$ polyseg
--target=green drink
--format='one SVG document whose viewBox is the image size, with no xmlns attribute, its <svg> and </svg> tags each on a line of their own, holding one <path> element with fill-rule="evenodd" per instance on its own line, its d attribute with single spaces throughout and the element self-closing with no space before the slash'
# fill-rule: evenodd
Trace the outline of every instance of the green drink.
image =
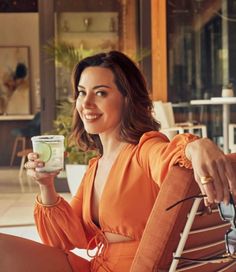
<svg viewBox="0 0 236 272">
<path fill-rule="evenodd" d="M 63 169 L 64 165 L 64 136 L 60 135 L 44 135 L 40 136 L 35 136 L 31 138 L 34 152 L 39 154 L 39 159 L 43 161 L 46 165 L 42 168 L 36 168 L 37 171 L 44 172 L 52 172 L 57 171 Z"/>
</svg>

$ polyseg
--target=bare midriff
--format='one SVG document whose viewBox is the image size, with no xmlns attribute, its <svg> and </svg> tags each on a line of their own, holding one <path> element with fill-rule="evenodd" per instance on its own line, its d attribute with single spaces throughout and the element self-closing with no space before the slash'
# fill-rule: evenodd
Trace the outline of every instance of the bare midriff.
<svg viewBox="0 0 236 272">
<path fill-rule="evenodd" d="M 121 242 L 132 241 L 133 239 L 129 237 L 122 235 L 108 232 L 104 232 L 104 234 L 106 237 L 109 243 L 116 243 Z"/>
</svg>

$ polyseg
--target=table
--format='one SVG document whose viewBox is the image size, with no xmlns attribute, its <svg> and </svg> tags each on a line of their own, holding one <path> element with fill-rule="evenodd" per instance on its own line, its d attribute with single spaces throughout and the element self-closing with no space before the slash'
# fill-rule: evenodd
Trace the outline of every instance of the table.
<svg viewBox="0 0 236 272">
<path fill-rule="evenodd" d="M 192 105 L 222 105 L 223 107 L 223 116 L 222 120 L 223 124 L 223 142 L 224 146 L 223 147 L 224 153 L 229 153 L 228 140 L 229 137 L 228 132 L 229 125 L 230 119 L 230 105 L 235 104 L 236 104 L 236 97 L 212 97 L 211 99 L 197 100 L 191 100 L 190 103 Z"/>
</svg>

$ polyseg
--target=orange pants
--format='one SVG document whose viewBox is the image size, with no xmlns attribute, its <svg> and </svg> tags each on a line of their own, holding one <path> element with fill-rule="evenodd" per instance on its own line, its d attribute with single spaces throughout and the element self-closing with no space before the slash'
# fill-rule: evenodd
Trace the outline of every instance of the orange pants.
<svg viewBox="0 0 236 272">
<path fill-rule="evenodd" d="M 107 246 L 101 253 L 97 255 L 90 261 L 88 261 L 70 252 L 69 251 L 68 257 L 69 261 L 74 272 L 90 272 L 88 271 L 95 272 L 129 272 L 131 265 L 138 247 L 140 241 L 127 241 L 129 242 L 109 243 Z"/>
</svg>

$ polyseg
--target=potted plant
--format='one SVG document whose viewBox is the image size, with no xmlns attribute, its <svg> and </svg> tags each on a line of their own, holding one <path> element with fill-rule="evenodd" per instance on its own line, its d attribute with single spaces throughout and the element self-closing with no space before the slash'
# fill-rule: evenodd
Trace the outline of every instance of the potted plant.
<svg viewBox="0 0 236 272">
<path fill-rule="evenodd" d="M 227 85 L 223 86 L 222 91 L 222 97 L 232 97 L 234 96 L 234 92 L 233 85 L 232 83 L 228 83 Z"/>
<path fill-rule="evenodd" d="M 69 101 L 65 101 L 58 105 L 58 113 L 57 117 L 54 121 L 54 130 L 50 133 L 62 135 L 66 138 L 64 143 L 65 149 L 65 167 L 68 186 L 72 195 L 74 195 L 85 172 L 89 161 L 92 157 L 97 156 L 97 152 L 93 150 L 85 151 L 79 148 L 75 143 L 70 140 L 72 120 L 72 113 L 71 111 L 72 107 L 72 103 Z"/>
</svg>

